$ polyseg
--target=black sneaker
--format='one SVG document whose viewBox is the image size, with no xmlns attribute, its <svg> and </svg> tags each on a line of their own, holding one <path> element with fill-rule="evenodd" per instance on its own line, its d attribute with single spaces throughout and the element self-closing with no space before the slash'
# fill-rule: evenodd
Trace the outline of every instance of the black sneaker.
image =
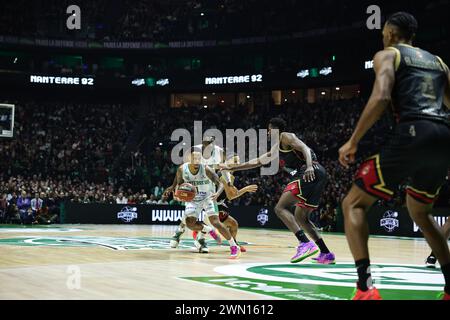
<svg viewBox="0 0 450 320">
<path fill-rule="evenodd" d="M 426 267 L 429 268 L 436 268 L 436 266 L 437 258 L 431 255 L 426 259 Z"/>
</svg>

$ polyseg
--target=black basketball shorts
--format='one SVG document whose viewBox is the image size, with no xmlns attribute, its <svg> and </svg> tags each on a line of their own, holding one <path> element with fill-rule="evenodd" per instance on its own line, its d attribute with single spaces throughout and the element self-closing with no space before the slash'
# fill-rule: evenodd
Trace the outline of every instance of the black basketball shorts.
<svg viewBox="0 0 450 320">
<path fill-rule="evenodd" d="M 366 192 L 375 197 L 387 200 L 391 199 L 397 186 L 409 177 L 412 181 L 407 187 L 406 192 L 417 201 L 427 204 L 432 204 L 437 197 L 440 189 L 446 178 L 450 164 L 450 127 L 443 123 L 426 120 L 417 120 L 408 122 L 399 123 L 396 128 L 392 139 L 382 148 L 381 152 L 365 160 L 358 169 L 354 180 L 355 184 Z"/>
</svg>

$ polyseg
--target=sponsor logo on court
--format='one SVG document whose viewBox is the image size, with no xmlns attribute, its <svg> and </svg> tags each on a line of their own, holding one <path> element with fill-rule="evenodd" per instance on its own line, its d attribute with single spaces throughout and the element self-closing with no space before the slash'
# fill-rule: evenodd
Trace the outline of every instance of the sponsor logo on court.
<svg viewBox="0 0 450 320">
<path fill-rule="evenodd" d="M 380 221 L 380 226 L 384 228 L 387 232 L 392 232 L 397 228 L 399 227 L 398 212 L 389 210 L 384 213 L 382 218 Z"/>
<path fill-rule="evenodd" d="M 335 265 L 324 265 L 309 263 L 303 264 L 265 263 L 255 263 L 253 264 L 244 264 L 228 265 L 215 268 L 215 271 L 223 275 L 214 277 L 189 277 L 185 279 L 241 290 L 256 294 L 261 294 L 275 298 L 295 300 L 346 300 L 352 297 L 357 277 L 356 271 L 353 263 L 339 263 Z M 371 268 L 372 272 L 372 277 L 383 298 L 389 300 L 436 300 L 444 285 L 444 280 L 440 271 L 414 265 L 392 264 L 373 264 Z"/>
<path fill-rule="evenodd" d="M 131 222 L 133 220 L 138 218 L 138 214 L 137 209 L 136 207 L 131 207 L 125 206 L 121 211 L 117 213 L 117 218 L 127 223 Z"/>
<path fill-rule="evenodd" d="M 102 247 L 114 250 L 179 250 L 170 248 L 170 238 L 152 238 L 148 237 L 132 238 L 97 237 L 85 236 L 59 237 L 41 236 L 22 236 L 20 237 L 0 239 L 0 245 L 27 246 L 69 247 L 89 247 L 93 246 Z M 182 239 L 179 245 L 178 249 L 190 249 L 195 248 L 194 241 L 193 239 Z M 207 243 L 209 247 L 218 247 L 217 243 L 213 240 L 208 240 Z M 249 245 L 249 243 L 239 242 L 243 245 Z M 221 246 L 227 246 L 226 240 Z"/>
<path fill-rule="evenodd" d="M 268 221 L 269 220 L 268 209 L 262 208 L 259 212 L 257 216 L 257 220 L 261 226 L 264 226 Z"/>
</svg>

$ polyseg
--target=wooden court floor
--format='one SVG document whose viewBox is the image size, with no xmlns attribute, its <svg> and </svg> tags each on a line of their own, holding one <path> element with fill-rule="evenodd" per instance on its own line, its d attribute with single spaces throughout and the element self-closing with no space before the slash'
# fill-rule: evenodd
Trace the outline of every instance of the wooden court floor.
<svg viewBox="0 0 450 320">
<path fill-rule="evenodd" d="M 318 266 L 309 259 L 298 264 L 290 264 L 289 259 L 294 254 L 296 243 L 295 237 L 290 232 L 259 229 L 241 229 L 237 239 L 246 242 L 247 251 L 237 260 L 228 260 L 229 250 L 227 245 L 217 246 L 210 238 L 210 254 L 195 253 L 190 232 L 184 233 L 180 248 L 174 249 L 169 248 L 169 239 L 174 230 L 173 226 L 109 225 L 60 225 L 48 227 L 18 227 L 0 226 L 0 299 L 196 299 L 345 299 L 353 289 L 356 277 L 344 234 L 324 234 L 325 241 L 336 255 L 338 264 L 331 266 Z M 432 297 L 440 290 L 443 280 L 438 270 L 431 271 L 422 267 L 429 250 L 425 241 L 421 239 L 404 239 L 374 237 L 370 240 L 371 262 L 384 266 L 387 280 L 382 286 L 397 290 L 399 284 L 409 280 L 408 297 L 414 297 L 414 292 L 424 299 Z M 332 292 L 338 282 L 344 283 L 345 292 Z M 425 297 L 420 296 L 420 292 L 427 292 Z M 391 280 L 400 274 L 399 279 Z"/>
</svg>

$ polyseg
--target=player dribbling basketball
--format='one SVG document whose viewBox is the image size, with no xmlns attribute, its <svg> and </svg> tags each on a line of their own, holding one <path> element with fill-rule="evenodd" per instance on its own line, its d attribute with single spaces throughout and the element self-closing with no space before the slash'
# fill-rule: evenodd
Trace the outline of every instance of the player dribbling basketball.
<svg viewBox="0 0 450 320">
<path fill-rule="evenodd" d="M 257 185 L 249 185 L 239 190 L 234 186 L 235 178 L 229 171 L 224 170 L 220 172 L 220 178 L 224 186 L 225 193 L 220 194 L 217 201 L 219 211 L 219 218 L 222 223 L 228 228 L 232 236 L 235 241 L 239 246 L 242 252 L 246 252 L 245 247 L 241 246 L 236 239 L 239 226 L 237 220 L 230 215 L 230 211 L 228 205 L 226 204 L 227 200 L 230 201 L 234 200 L 242 196 L 247 193 L 252 193 L 257 191 L 258 187 Z M 236 165 L 240 163 L 239 156 L 233 155 L 224 163 L 231 165 Z"/>
<path fill-rule="evenodd" d="M 192 230 L 200 232 L 197 239 L 199 245 L 199 252 L 205 253 L 209 252 L 204 237 L 207 233 L 215 238 L 216 236 L 213 228 L 198 221 L 200 214 L 204 211 L 212 225 L 226 238 L 230 246 L 230 258 L 235 260 L 240 254 L 240 250 L 231 235 L 229 230 L 220 222 L 218 208 L 215 201 L 223 190 L 223 185 L 220 181 L 218 176 L 206 165 L 202 163 L 200 149 L 194 148 L 190 157 L 190 161 L 182 165 L 178 168 L 176 176 L 177 186 L 183 183 L 189 183 L 197 187 L 197 193 L 193 201 L 185 203 L 185 212 L 183 218 L 187 227 Z M 218 187 L 218 191 L 214 192 L 211 181 Z"/>
</svg>

